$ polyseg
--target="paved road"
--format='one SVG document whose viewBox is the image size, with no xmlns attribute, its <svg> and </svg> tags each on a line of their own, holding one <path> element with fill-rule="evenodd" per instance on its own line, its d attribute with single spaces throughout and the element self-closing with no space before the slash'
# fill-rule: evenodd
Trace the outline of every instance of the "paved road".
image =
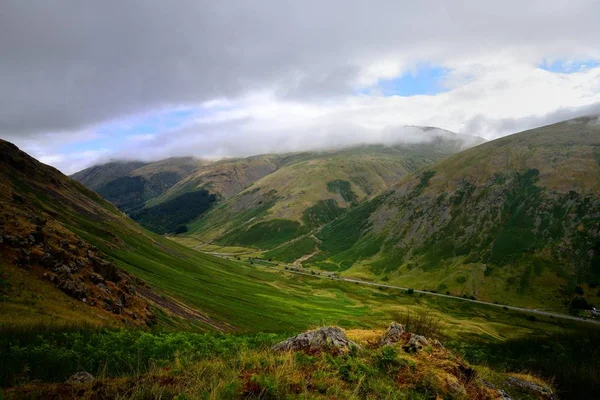
<svg viewBox="0 0 600 400">
<path fill-rule="evenodd" d="M 434 293 L 417 289 L 413 289 L 415 293 L 420 293 L 428 295 L 441 297 L 496 307 L 517 311 L 556 318 L 590 323 L 591 324 L 600 325 L 600 321 L 591 319 L 583 319 L 579 317 L 564 314 L 547 312 L 536 309 L 524 308 L 512 306 L 504 305 L 448 295 L 439 293 Z M 274 269 L 291 273 L 325 279 L 331 279 L 333 276 L 336 281 L 344 281 L 358 284 L 395 289 L 400 290 L 407 291 L 408 288 L 350 278 L 339 277 L 331 273 L 323 272 L 316 274 L 297 270 L 295 266 L 288 266 L 287 270 L 276 265 L 278 264 L 262 260 L 260 262 L 253 265 L 265 268 Z M 273 265 L 265 265 L 268 263 Z"/>
</svg>

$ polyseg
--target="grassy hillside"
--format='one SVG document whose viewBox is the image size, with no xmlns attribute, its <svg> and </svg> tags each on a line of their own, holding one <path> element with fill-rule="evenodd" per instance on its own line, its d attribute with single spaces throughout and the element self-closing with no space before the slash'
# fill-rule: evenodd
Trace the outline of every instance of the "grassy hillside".
<svg viewBox="0 0 600 400">
<path fill-rule="evenodd" d="M 201 167 L 205 162 L 189 157 L 173 158 L 151 163 L 144 163 L 136 161 L 130 162 L 113 162 L 98 166 L 90 167 L 71 176 L 88 188 L 93 190 L 125 212 L 134 212 L 144 207 L 144 203 L 160 195 L 177 183 Z"/>
<path fill-rule="evenodd" d="M 454 142 L 439 140 L 418 144 L 406 144 L 393 146 L 371 145 L 339 150 L 305 153 L 261 179 L 189 225 L 189 234 L 224 245 L 233 246 L 237 245 L 266 249 L 270 249 L 305 234 L 337 218 L 348 209 L 385 190 L 403 176 L 433 163 L 455 152 L 458 148 Z"/>
<path fill-rule="evenodd" d="M 457 353 L 435 346 L 416 354 L 402 352 L 401 347 L 373 348 L 371 344 L 388 321 L 398 320 L 414 332 L 434 335 L 473 359 L 487 357 L 497 362 L 485 345 L 510 343 L 534 336 L 541 345 L 561 331 L 571 332 L 580 328 L 576 322 L 529 315 L 500 308 L 382 288 L 370 288 L 336 280 L 293 275 L 283 270 L 269 272 L 257 262 L 237 262 L 202 254 L 144 230 L 104 199 L 53 169 L 38 162 L 5 141 L 0 142 L 0 351 L 4 361 L 0 367 L 0 385 L 12 387 L 2 391 L 4 398 L 70 398 L 99 396 L 109 398 L 209 398 L 296 397 L 301 394 L 311 398 L 356 398 L 389 396 L 430 399 L 442 396 L 494 398 L 496 392 L 484 384 L 483 379 L 517 394 L 521 392 L 505 382 L 511 376 L 546 385 L 538 376 L 522 375 L 519 359 L 499 370 L 486 366 L 476 367 L 476 380 L 466 379 L 462 371 L 468 366 Z M 268 347 L 290 333 L 325 324 L 336 324 L 351 329 L 347 334 L 365 348 L 341 357 L 296 353 L 274 354 Z M 575 395 L 593 393 L 596 367 L 592 364 L 572 375 L 558 375 L 558 370 L 539 370 L 549 378 L 560 376 L 564 389 L 576 384 Z M 552 354 L 556 357 L 567 357 L 573 343 L 588 343 L 584 361 L 596 357 L 595 338 L 582 335 L 582 340 L 572 340 Z M 91 371 L 99 379 L 89 384 L 64 384 L 65 377 L 79 370 Z M 198 330 L 244 333 L 247 335 L 197 334 Z M 529 354 L 547 347 L 529 346 Z M 517 346 L 499 347 L 508 354 Z M 528 368 L 544 367 L 529 361 Z M 342 192 L 346 185 L 335 184 Z"/>
<path fill-rule="evenodd" d="M 573 296 L 584 296 L 590 303 L 597 303 L 600 277 L 600 125 L 593 118 L 580 118 L 502 138 L 462 152 L 402 180 L 386 193 L 354 209 L 323 229 L 319 235 L 322 251 L 307 262 L 330 269 L 344 270 L 347 275 L 384 278 L 406 285 L 514 304 L 567 308 Z"/>
<path fill-rule="evenodd" d="M 146 165 L 147 163 L 139 161 L 117 161 L 99 165 L 93 166 L 85 169 L 74 174 L 71 177 L 85 186 L 93 190 L 97 190 L 113 180 L 127 176 L 133 171 Z"/>
<path fill-rule="evenodd" d="M 526 317 L 491 309 L 481 309 L 481 320 L 471 320 L 473 307 L 456 302 L 410 296 L 346 284 L 340 282 L 269 272 L 249 263 L 239 263 L 203 254 L 146 231 L 96 194 L 52 168 L 39 163 L 7 142 L 1 141 L 0 172 L 0 231 L 1 243 L 0 279 L 1 301 L 0 324 L 18 325 L 52 321 L 57 324 L 87 321 L 95 325 L 148 324 L 174 328 L 254 332 L 259 331 L 282 332 L 304 329 L 313 324 L 336 323 L 349 327 L 370 327 L 390 319 L 409 308 L 416 310 L 434 309 L 453 326 L 453 331 L 490 335 L 500 338 L 531 331 Z"/>
</svg>

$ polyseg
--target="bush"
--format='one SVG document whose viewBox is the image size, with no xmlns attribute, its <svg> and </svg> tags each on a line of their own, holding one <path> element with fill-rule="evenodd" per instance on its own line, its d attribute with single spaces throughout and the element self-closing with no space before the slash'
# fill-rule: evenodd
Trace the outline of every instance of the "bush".
<svg viewBox="0 0 600 400">
<path fill-rule="evenodd" d="M 407 290 L 407 294 L 411 295 L 414 294 L 414 289 L 410 288 Z"/>
<path fill-rule="evenodd" d="M 405 326 L 407 331 L 430 338 L 440 339 L 441 340 L 445 338 L 444 327 L 437 316 L 429 311 L 414 313 L 409 311 L 396 317 L 397 322 Z"/>
<path fill-rule="evenodd" d="M 403 365 L 402 360 L 398 358 L 398 352 L 396 347 L 390 346 L 384 346 L 381 350 L 377 356 L 377 364 L 378 368 L 389 372 L 391 370 L 399 368 Z"/>
<path fill-rule="evenodd" d="M 106 371 L 107 376 L 113 377 L 147 372 L 153 365 L 165 365 L 175 359 L 178 355 L 184 355 L 189 360 L 211 359 L 220 356 L 227 357 L 237 353 L 244 348 L 255 349 L 274 344 L 286 335 L 260 334 L 243 336 L 189 333 L 153 333 L 135 330 L 120 330 L 112 331 L 87 328 L 82 329 L 46 331 L 43 327 L 26 332 L 18 329 L 0 327 L 0 352 L 2 360 L 0 364 L 0 387 L 8 387 L 34 380 L 50 382 L 62 382 L 75 372 L 83 370 L 95 375 L 100 371 Z"/>
<path fill-rule="evenodd" d="M 583 288 L 581 286 L 577 286 L 574 291 L 575 291 L 575 293 L 579 295 L 583 295 L 584 293 Z"/>
<path fill-rule="evenodd" d="M 571 308 L 574 309 L 582 309 L 580 310 L 590 309 L 590 305 L 588 303 L 584 298 L 580 297 L 576 297 L 572 299 L 571 304 Z"/>
</svg>

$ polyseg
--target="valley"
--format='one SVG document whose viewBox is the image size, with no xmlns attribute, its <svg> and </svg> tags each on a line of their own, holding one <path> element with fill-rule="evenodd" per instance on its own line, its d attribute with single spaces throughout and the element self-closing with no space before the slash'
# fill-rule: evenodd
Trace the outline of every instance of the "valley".
<svg viewBox="0 0 600 400">
<path fill-rule="evenodd" d="M 433 320 L 440 339 L 466 356 L 484 344 L 518 343 L 537 336 L 541 344 L 561 335 L 577 335 L 599 325 L 594 319 L 583 319 L 582 310 L 572 310 L 569 299 L 584 298 L 590 305 L 593 301 L 596 252 L 581 253 L 573 231 L 582 243 L 594 243 L 597 187 L 589 174 L 554 180 L 551 170 L 521 175 L 520 170 L 531 171 L 536 162 L 535 141 L 527 158 L 534 165 L 519 165 L 504 178 L 488 178 L 462 172 L 440 180 L 455 169 L 466 168 L 472 156 L 486 151 L 485 160 L 493 159 L 498 142 L 484 144 L 453 156 L 441 152 L 437 161 L 427 146 L 355 148 L 327 154 L 299 154 L 237 193 L 210 194 L 210 184 L 146 207 L 137 202 L 131 217 L 153 224 L 161 234 L 182 224 L 187 229 L 175 235 L 159 236 L 142 228 L 103 198 L 3 141 L 0 262 L 2 316 L 0 326 L 8 336 L 41 331 L 41 338 L 53 338 L 54 332 L 80 332 L 93 340 L 112 335 L 106 329 L 148 331 L 157 341 L 164 332 L 190 332 L 180 338 L 199 341 L 192 332 L 221 335 L 287 334 L 330 324 L 352 331 L 379 331 L 391 321 Z M 530 210 L 539 208 L 539 198 L 547 204 L 586 176 L 582 192 L 568 192 L 570 208 L 555 215 L 562 222 L 552 237 L 564 252 L 582 255 L 575 275 L 559 266 L 532 270 L 528 287 L 521 283 L 516 293 L 505 286 L 507 279 L 533 259 L 544 259 L 547 267 L 555 251 L 536 253 L 534 248 L 506 248 L 500 252 L 512 258 L 498 258 L 492 244 L 491 256 L 475 241 L 468 254 L 430 255 L 426 247 L 411 246 L 407 253 L 399 247 L 409 237 L 436 250 L 459 243 L 475 231 L 460 231 L 452 235 L 442 229 L 464 225 L 465 208 L 483 209 L 477 202 L 492 194 L 510 203 L 491 202 L 510 217 L 513 212 L 520 216 L 510 235 L 525 235 L 529 230 L 558 223 L 528 225 Z M 563 156 L 567 161 L 576 154 L 583 166 L 590 155 L 588 145 L 598 139 L 596 128 L 574 120 L 566 126 L 583 134 L 581 143 Z M 149 165 L 128 164 L 109 168 L 111 179 Z M 5 384 L 15 384 L 15 370 L 3 370 Z M 264 337 L 253 351 L 262 352 L 273 337 Z M 490 222 L 480 225 L 501 237 L 505 225 L 490 229 Z M 548 128 L 560 144 L 561 126 Z M 186 159 L 183 162 L 204 168 L 197 160 Z M 63 375 L 73 371 L 72 367 L 60 366 Z M 525 197 L 510 198 L 512 192 L 525 193 Z M 462 194 L 466 181 L 474 188 Z M 497 294 L 489 289 L 501 281 Z M 169 364 L 175 353 L 164 353 Z M 29 379 L 42 376 L 42 372 L 33 372 Z M 31 390 L 50 390 L 46 384 Z M 194 222 L 186 215 L 201 214 Z M 45 356 L 37 361 L 53 365 Z M 538 186 L 553 190 L 547 195 Z M 172 228 L 160 231 L 168 222 Z"/>
</svg>

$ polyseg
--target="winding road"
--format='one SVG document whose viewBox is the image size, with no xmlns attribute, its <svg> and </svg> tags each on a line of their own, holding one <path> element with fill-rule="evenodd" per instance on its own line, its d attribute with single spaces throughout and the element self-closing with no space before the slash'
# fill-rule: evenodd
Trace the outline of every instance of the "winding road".
<svg viewBox="0 0 600 400">
<path fill-rule="evenodd" d="M 536 309 L 517 307 L 493 303 L 477 300 L 421 290 L 413 289 L 416 293 L 447 298 L 455 300 L 464 301 L 516 311 L 555 318 L 600 325 L 600 321 L 592 319 L 585 319 L 570 315 L 549 312 Z M 291 273 L 325 279 L 334 279 L 338 281 L 343 281 L 352 283 L 400 290 L 407 291 L 409 288 L 361 280 L 357 279 L 340 277 L 331 273 L 323 272 L 315 272 L 315 274 L 298 270 L 295 266 L 289 265 L 282 268 L 275 263 L 263 260 L 259 260 L 261 264 L 255 263 L 254 266 L 277 270 Z M 274 264 L 272 265 L 264 265 L 266 264 Z"/>
</svg>

